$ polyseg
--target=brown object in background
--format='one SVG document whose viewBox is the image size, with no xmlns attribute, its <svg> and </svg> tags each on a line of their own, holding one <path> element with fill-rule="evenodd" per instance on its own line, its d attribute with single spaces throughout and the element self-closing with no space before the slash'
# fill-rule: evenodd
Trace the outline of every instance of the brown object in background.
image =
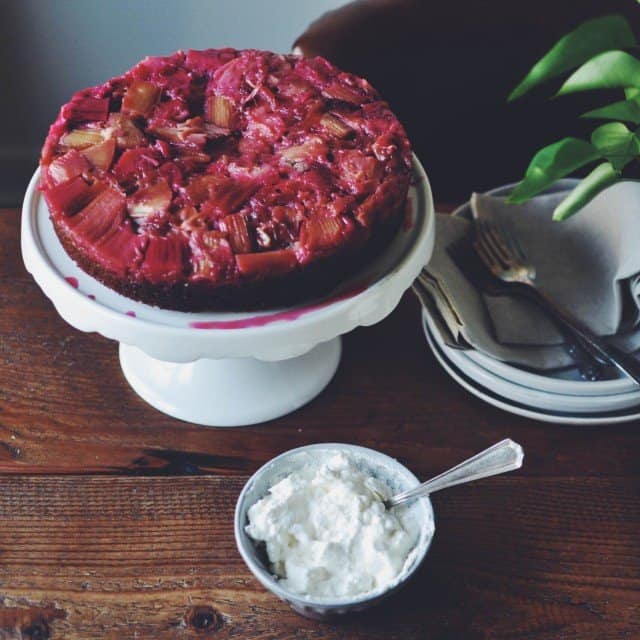
<svg viewBox="0 0 640 640">
<path fill-rule="evenodd" d="M 559 81 L 508 105 L 507 96 L 529 69 L 560 37 L 586 19 L 613 13 L 624 13 L 638 32 L 640 8 L 634 0 L 542 0 L 533 4 L 503 0 L 477 0 L 473 2 L 437 2 L 425 0 L 359 0 L 320 17 L 293 45 L 304 55 L 323 55 L 339 66 L 368 78 L 387 100 L 406 127 L 413 146 L 424 165 L 438 199 L 450 200 L 465 198 L 474 190 L 479 191 L 521 179 L 535 150 L 566 135 L 589 135 L 594 121 L 579 121 L 577 116 L 597 104 L 606 104 L 607 95 L 584 94 L 548 101 Z M 620 92 L 612 92 L 613 99 L 620 99 Z"/>
</svg>

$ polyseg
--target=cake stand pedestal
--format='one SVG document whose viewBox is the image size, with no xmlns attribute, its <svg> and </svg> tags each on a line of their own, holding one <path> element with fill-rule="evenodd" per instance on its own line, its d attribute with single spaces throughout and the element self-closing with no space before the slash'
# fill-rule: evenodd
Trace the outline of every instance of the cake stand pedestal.
<svg viewBox="0 0 640 640">
<path fill-rule="evenodd" d="M 121 343 L 119 350 L 121 366 L 126 379 L 136 392 L 151 405 L 171 416 L 194 423 L 212 426 L 230 426 L 260 423 L 291 412 L 308 402 L 321 392 L 334 375 L 339 363 L 341 351 L 341 341 L 339 337 L 316 346 L 302 356 L 274 362 L 263 361 L 252 358 L 201 359 L 185 364 L 162 361 L 151 357 L 138 348 Z"/>
<path fill-rule="evenodd" d="M 215 312 L 189 313 L 161 309 L 122 297 L 85 273 L 70 259 L 56 237 L 46 204 L 38 192 L 39 170 L 34 174 L 26 193 L 22 217 L 21 242 L 24 264 L 64 320 L 81 331 L 96 332 L 120 343 L 120 362 L 127 381 L 144 400 L 164 413 L 186 421 L 209 426 L 240 426 L 264 422 L 286 414 L 309 402 L 330 382 L 340 361 L 340 336 L 359 326 L 377 323 L 392 311 L 430 257 L 433 249 L 435 225 L 432 197 L 426 176 L 418 160 L 414 157 L 412 186 L 409 193 L 405 223 L 382 256 L 323 298 L 295 307 L 248 313 Z"/>
</svg>

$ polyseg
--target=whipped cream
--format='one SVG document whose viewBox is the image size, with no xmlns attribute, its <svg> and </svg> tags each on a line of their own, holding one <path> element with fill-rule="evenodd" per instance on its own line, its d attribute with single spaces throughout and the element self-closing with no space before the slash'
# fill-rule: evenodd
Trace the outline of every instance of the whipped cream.
<svg viewBox="0 0 640 640">
<path fill-rule="evenodd" d="M 264 542 L 269 560 L 283 587 L 296 594 L 317 597 L 338 598 L 362 595 L 388 587 L 399 578 L 419 537 L 419 527 L 410 511 L 402 506 L 388 512 L 382 501 L 391 495 L 390 486 L 362 470 L 351 455 L 341 452 L 329 452 L 286 477 L 270 488 L 269 493 L 249 509 L 246 533 L 255 540 Z"/>
</svg>

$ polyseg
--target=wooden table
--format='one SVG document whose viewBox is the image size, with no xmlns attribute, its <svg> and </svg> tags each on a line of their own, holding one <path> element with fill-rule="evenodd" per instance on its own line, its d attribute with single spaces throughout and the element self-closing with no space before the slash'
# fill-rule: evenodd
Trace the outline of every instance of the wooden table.
<svg viewBox="0 0 640 640">
<path fill-rule="evenodd" d="M 437 364 L 423 339 L 417 302 L 408 294 L 394 313 L 379 325 L 353 332 L 344 339 L 344 358 L 335 379 L 313 403 L 285 418 L 257 427 L 229 429 L 203 428 L 176 421 L 150 408 L 129 388 L 120 371 L 114 343 L 96 335 L 80 333 L 64 323 L 24 269 L 19 254 L 19 212 L 5 209 L 0 216 L 0 639 L 150 638 L 391 639 L 476 640 L 487 638 L 611 640 L 640 638 L 640 424 L 591 428 L 547 425 L 513 416 L 486 405 L 462 390 Z M 427 560 L 410 586 L 378 608 L 334 624 L 312 622 L 296 615 L 255 581 L 236 551 L 232 529 L 234 502 L 247 476 L 270 457 L 295 446 L 324 441 L 343 441 L 376 448 L 400 459 L 425 479 L 507 435 L 521 443 L 527 453 L 522 471 L 460 487 L 433 496 L 438 529 Z"/>
</svg>

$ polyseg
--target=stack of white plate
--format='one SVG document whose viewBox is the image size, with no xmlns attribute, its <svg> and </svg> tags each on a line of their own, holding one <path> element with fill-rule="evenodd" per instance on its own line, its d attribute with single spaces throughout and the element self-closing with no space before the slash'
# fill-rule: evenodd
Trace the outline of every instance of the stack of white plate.
<svg viewBox="0 0 640 640">
<path fill-rule="evenodd" d="M 590 382 L 582 380 L 576 368 L 546 374 L 534 373 L 514 365 L 499 361 L 474 349 L 462 350 L 453 348 L 445 344 L 428 312 L 423 309 L 423 326 L 428 343 L 435 356 L 443 367 L 457 382 L 474 395 L 495 406 L 516 414 L 548 422 L 571 424 L 608 424 L 632 421 L 640 418 L 640 387 L 630 379 L 622 376 L 617 379 Z"/>
</svg>

